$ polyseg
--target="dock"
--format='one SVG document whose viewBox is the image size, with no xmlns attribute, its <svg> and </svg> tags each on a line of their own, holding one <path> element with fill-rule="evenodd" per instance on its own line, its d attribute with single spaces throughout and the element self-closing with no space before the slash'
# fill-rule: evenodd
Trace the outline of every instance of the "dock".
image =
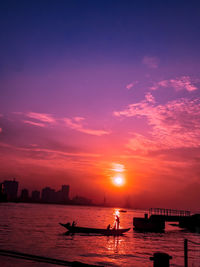
<svg viewBox="0 0 200 267">
<path fill-rule="evenodd" d="M 171 209 L 157 208 L 150 208 L 149 210 L 149 214 L 150 218 L 161 218 L 165 221 L 172 222 L 178 222 L 183 219 L 187 217 L 191 217 L 191 213 L 190 211 L 180 210 Z"/>
<path fill-rule="evenodd" d="M 133 225 L 135 230 L 144 231 L 150 231 L 154 232 L 159 231 L 157 232 L 164 231 L 165 229 L 165 222 L 178 222 L 178 226 L 181 228 L 184 228 L 191 231 L 200 233 L 200 214 L 195 214 L 191 215 L 190 211 L 180 210 L 171 209 L 157 208 L 152 208 L 150 209 L 149 210 L 149 214 L 145 213 L 143 218 L 136 218 L 138 217 L 133 218 Z"/>
</svg>

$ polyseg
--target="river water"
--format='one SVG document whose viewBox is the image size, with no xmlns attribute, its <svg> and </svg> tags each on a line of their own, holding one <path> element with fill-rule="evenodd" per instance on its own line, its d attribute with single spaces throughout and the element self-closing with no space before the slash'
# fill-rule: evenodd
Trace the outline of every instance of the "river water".
<svg viewBox="0 0 200 267">
<path fill-rule="evenodd" d="M 77 234 L 72 236 L 66 234 L 65 229 L 59 225 L 59 222 L 64 223 L 75 220 L 79 226 L 102 228 L 106 228 L 109 223 L 113 223 L 114 219 L 114 215 L 117 209 L 111 208 L 78 206 L 56 205 L 13 203 L 0 203 L 0 249 L 6 249 L 48 257 L 71 261 L 80 261 L 84 263 L 108 266 L 131 266 L 140 267 L 153 266 L 153 263 L 149 259 L 155 252 L 160 251 L 168 253 L 172 258 L 170 266 L 184 266 L 184 239 L 186 238 L 191 241 L 200 243 L 200 234 L 192 233 L 167 224 L 165 233 L 141 233 L 133 231 L 132 222 L 133 218 L 138 216 L 143 217 L 145 211 L 135 210 L 128 209 L 126 213 L 120 213 L 120 227 L 125 228 L 131 227 L 130 231 L 119 237 Z M 11 267 L 20 266 L 24 267 L 47 266 L 53 266 L 49 264 L 39 263 L 24 260 L 11 258 L 0 256 L 0 266 Z M 189 266 L 200 267 L 200 247 L 189 242 Z"/>
</svg>

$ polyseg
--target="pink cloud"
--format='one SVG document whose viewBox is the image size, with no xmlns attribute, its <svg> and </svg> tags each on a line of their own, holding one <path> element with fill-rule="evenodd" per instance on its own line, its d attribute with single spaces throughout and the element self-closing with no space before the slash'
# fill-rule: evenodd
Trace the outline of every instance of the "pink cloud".
<svg viewBox="0 0 200 267">
<path fill-rule="evenodd" d="M 120 117 L 121 116 L 129 117 L 138 116 L 146 116 L 147 108 L 148 107 L 150 107 L 147 101 L 141 101 L 141 102 L 134 104 L 132 104 L 128 105 L 128 108 L 121 111 L 115 111 L 113 112 L 114 116 Z"/>
<path fill-rule="evenodd" d="M 22 147 L 11 145 L 6 143 L 0 142 L 0 147 L 8 148 L 9 149 L 18 151 L 31 152 L 43 152 L 49 154 L 51 154 L 55 156 L 65 156 L 82 157 L 90 157 L 94 158 L 102 156 L 99 154 L 92 153 L 76 152 L 68 152 L 60 150 L 51 149 L 38 147 L 38 145 L 36 144 L 31 144 L 30 147 Z"/>
<path fill-rule="evenodd" d="M 34 125 L 34 126 L 45 127 L 45 124 L 43 123 L 36 122 L 25 120 L 23 120 L 24 123 Z"/>
<path fill-rule="evenodd" d="M 154 141 L 149 138 L 148 138 L 141 134 L 140 134 L 135 133 L 131 135 L 133 135 L 134 136 L 130 138 L 128 144 L 126 146 L 132 150 L 135 151 L 140 151 L 147 152 L 149 149 L 154 150 L 158 149 L 158 147 L 155 143 Z"/>
<path fill-rule="evenodd" d="M 142 61 L 143 64 L 152 69 L 154 69 L 158 68 L 159 63 L 159 59 L 156 57 L 145 56 Z"/>
<path fill-rule="evenodd" d="M 144 117 L 147 119 L 147 123 L 150 129 L 148 133 L 148 138 L 146 135 L 142 135 L 134 134 L 134 137 L 131 137 L 127 146 L 135 150 L 152 150 L 165 149 L 193 147 L 200 147 L 200 99 L 190 100 L 186 98 L 182 98 L 182 99 L 169 102 L 163 105 L 153 105 L 153 103 L 148 103 L 144 101 L 134 104 L 129 105 L 125 110 L 113 112 L 115 116 L 135 117 L 140 118 Z"/>
<path fill-rule="evenodd" d="M 132 88 L 139 82 L 137 81 L 135 81 L 126 85 L 126 89 L 130 90 Z"/>
<path fill-rule="evenodd" d="M 148 102 L 155 103 L 155 99 L 152 94 L 148 92 L 149 93 L 146 93 L 145 97 Z"/>
<path fill-rule="evenodd" d="M 183 76 L 178 78 L 166 80 L 160 81 L 154 84 L 150 89 L 152 90 L 156 90 L 163 87 L 163 88 L 170 87 L 174 88 L 176 92 L 177 91 L 186 90 L 190 92 L 193 91 L 197 90 L 198 88 L 193 84 L 193 80 L 188 76 Z"/>
<path fill-rule="evenodd" d="M 42 152 L 58 155 L 66 156 L 70 156 L 87 157 L 99 157 L 100 155 L 101 154 L 89 153 L 84 153 L 76 152 L 78 153 L 67 152 L 56 150 L 49 149 L 43 148 L 36 148 L 32 147 L 34 148 L 17 148 L 20 150 L 36 152 Z"/>
<path fill-rule="evenodd" d="M 172 86 L 173 87 L 174 87 L 176 91 L 179 91 L 185 89 L 188 91 L 192 91 L 197 90 L 197 87 L 193 85 L 190 77 L 188 76 L 183 76 L 179 79 L 174 79 L 176 80 L 171 79 L 170 82 Z"/>
<path fill-rule="evenodd" d="M 85 128 L 81 122 L 84 118 L 81 117 L 81 121 L 80 118 L 77 122 L 77 117 L 76 117 L 73 119 L 65 118 L 64 120 L 67 126 L 72 129 L 83 133 L 97 136 L 100 136 L 109 134 L 110 132 L 103 130 L 97 130 L 93 129 Z"/>
<path fill-rule="evenodd" d="M 78 122 L 85 120 L 85 118 L 83 117 L 74 117 L 74 119 L 77 123 Z"/>
<path fill-rule="evenodd" d="M 84 126 L 84 124 L 85 118 L 83 117 L 78 116 L 71 119 L 69 118 L 59 118 L 55 119 L 52 115 L 44 113 L 40 113 L 30 112 L 25 114 L 20 112 L 17 112 L 16 115 L 21 115 L 29 118 L 34 120 L 25 120 L 27 119 L 22 120 L 24 123 L 40 127 L 45 127 L 49 125 L 47 124 L 53 124 L 57 123 L 58 125 L 63 126 L 63 121 L 65 122 L 65 126 L 67 126 L 70 128 L 83 133 L 92 135 L 99 136 L 110 134 L 110 132 L 105 130 L 92 129 Z"/>
<path fill-rule="evenodd" d="M 42 113 L 30 112 L 26 114 L 26 116 L 32 119 L 34 119 L 44 122 L 50 123 L 54 123 L 55 121 L 55 119 L 51 116 L 53 115 Z"/>
</svg>

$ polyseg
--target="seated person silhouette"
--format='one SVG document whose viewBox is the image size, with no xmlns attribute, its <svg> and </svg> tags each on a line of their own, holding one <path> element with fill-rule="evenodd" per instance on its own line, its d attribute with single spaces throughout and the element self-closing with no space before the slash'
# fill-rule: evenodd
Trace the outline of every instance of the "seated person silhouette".
<svg viewBox="0 0 200 267">
<path fill-rule="evenodd" d="M 76 225 L 75 221 L 72 222 L 72 227 L 75 227 Z"/>
<path fill-rule="evenodd" d="M 107 227 L 107 230 L 110 230 L 110 223 Z"/>
</svg>

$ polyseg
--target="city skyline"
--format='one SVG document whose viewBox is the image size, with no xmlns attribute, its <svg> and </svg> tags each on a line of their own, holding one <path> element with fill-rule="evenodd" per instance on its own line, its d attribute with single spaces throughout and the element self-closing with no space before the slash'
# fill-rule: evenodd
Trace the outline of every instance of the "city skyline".
<svg viewBox="0 0 200 267">
<path fill-rule="evenodd" d="M 76 193 L 76 195 L 70 197 L 70 185 L 62 185 L 57 192 L 54 188 L 47 186 L 46 186 L 39 191 L 40 190 L 34 190 L 31 192 L 26 188 L 22 188 L 21 190 L 17 190 L 19 189 L 19 183 L 14 177 L 13 180 L 5 180 L 2 182 L 0 182 L 0 203 L 3 202 L 23 202 L 27 203 L 54 204 L 77 205 L 96 205 L 101 203 L 94 203 L 92 200 L 80 195 Z M 106 205 L 105 201 L 104 203 L 100 205 Z"/>
<path fill-rule="evenodd" d="M 196 1 L 131 1 L 127 0 L 93 1 L 24 1 L 2 1 L 0 13 L 0 27 L 2 39 L 0 46 L 0 162 L 0 180 L 16 177 L 22 187 L 31 190 L 40 189 L 47 185 L 57 189 L 63 184 L 69 184 L 74 191 L 99 203 L 106 194 L 112 203 L 122 204 L 128 196 L 133 206 L 146 207 L 165 207 L 190 209 L 199 209 L 200 193 L 200 170 L 199 166 L 200 154 L 200 36 L 199 32 L 200 22 L 199 17 L 200 3 Z"/>
</svg>

